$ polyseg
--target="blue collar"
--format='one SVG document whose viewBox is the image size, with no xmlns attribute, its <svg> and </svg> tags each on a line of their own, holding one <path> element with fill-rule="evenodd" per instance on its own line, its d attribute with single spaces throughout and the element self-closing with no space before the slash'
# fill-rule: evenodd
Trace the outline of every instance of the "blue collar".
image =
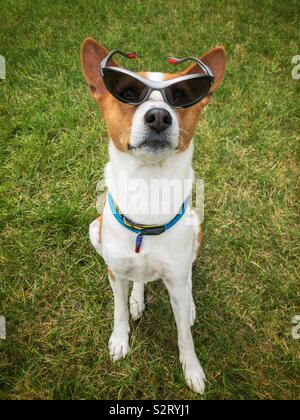
<svg viewBox="0 0 300 420">
<path fill-rule="evenodd" d="M 137 224 L 130 220 L 123 214 L 115 203 L 110 193 L 108 193 L 108 199 L 110 207 L 112 213 L 116 219 L 120 224 L 133 232 L 138 234 L 136 239 L 135 250 L 136 253 L 139 253 L 144 235 L 159 235 L 163 233 L 171 228 L 181 219 L 185 212 L 189 201 L 189 197 L 185 200 L 181 207 L 180 212 L 168 223 L 164 225 L 145 225 Z"/>
</svg>

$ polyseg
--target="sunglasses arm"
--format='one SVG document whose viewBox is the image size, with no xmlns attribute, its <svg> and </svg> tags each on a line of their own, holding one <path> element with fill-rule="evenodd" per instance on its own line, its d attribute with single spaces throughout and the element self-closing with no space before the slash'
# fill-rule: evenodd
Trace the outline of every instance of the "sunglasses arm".
<svg viewBox="0 0 300 420">
<path fill-rule="evenodd" d="M 123 52 L 119 50 L 113 50 L 101 61 L 100 66 L 101 73 L 103 76 L 102 69 L 106 67 L 107 67 L 108 62 L 110 61 L 115 54 L 119 54 L 126 58 L 127 58 L 131 59 L 136 58 L 136 53 L 132 52 Z"/>
<path fill-rule="evenodd" d="M 186 57 L 181 59 L 173 58 L 175 57 L 170 57 L 168 60 L 169 63 L 176 64 L 182 63 L 186 61 L 193 61 L 198 64 L 198 65 L 205 73 L 206 74 L 214 78 L 214 75 L 210 68 L 206 65 L 200 60 L 194 57 Z"/>
</svg>

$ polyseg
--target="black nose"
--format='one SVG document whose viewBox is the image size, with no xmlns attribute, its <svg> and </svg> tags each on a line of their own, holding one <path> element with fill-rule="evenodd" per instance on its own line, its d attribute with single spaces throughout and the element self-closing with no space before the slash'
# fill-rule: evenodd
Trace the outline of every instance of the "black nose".
<svg viewBox="0 0 300 420">
<path fill-rule="evenodd" d="M 145 122 L 150 128 L 158 133 L 162 132 L 163 131 L 169 127 L 172 123 L 172 118 L 170 113 L 166 110 L 162 108 L 151 108 L 145 115 Z"/>
</svg>

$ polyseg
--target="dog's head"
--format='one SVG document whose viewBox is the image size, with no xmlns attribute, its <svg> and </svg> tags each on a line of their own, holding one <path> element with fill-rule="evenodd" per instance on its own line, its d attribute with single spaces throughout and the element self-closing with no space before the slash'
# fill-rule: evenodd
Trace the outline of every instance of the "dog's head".
<svg viewBox="0 0 300 420">
<path fill-rule="evenodd" d="M 205 54 L 199 59 L 212 69 L 215 78 L 207 96 L 194 105 L 187 108 L 173 108 L 165 101 L 160 91 L 153 91 L 146 101 L 139 105 L 134 106 L 121 102 L 109 93 L 103 82 L 100 71 L 100 63 L 108 54 L 107 50 L 92 38 L 87 38 L 83 43 L 81 49 L 81 56 L 82 70 L 90 89 L 91 94 L 99 105 L 107 125 L 109 136 L 116 148 L 123 152 L 132 154 L 150 162 L 163 159 L 173 154 L 185 151 L 189 146 L 193 136 L 197 120 L 202 110 L 209 102 L 212 95 L 221 83 L 225 71 L 226 57 L 223 47 L 216 47 Z M 197 64 L 193 64 L 181 72 L 171 74 L 143 72 L 138 73 L 143 77 L 151 80 L 160 82 L 195 73 L 202 72 Z M 111 61 L 112 65 L 118 67 L 118 62 Z"/>
</svg>

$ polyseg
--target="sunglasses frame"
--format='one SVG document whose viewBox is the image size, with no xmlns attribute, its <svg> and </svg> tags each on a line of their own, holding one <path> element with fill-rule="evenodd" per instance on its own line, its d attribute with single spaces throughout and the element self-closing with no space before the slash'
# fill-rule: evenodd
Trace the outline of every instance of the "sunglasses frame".
<svg viewBox="0 0 300 420">
<path fill-rule="evenodd" d="M 147 101 L 153 91 L 160 91 L 165 102 L 175 109 L 186 108 L 194 105 L 199 102 L 208 95 L 204 95 L 195 99 L 195 100 L 183 106 L 173 106 L 168 100 L 165 91 L 169 87 L 180 82 L 195 79 L 208 79 L 210 83 L 210 87 L 213 85 L 215 78 L 211 69 L 200 60 L 194 57 L 187 57 L 182 59 L 170 58 L 168 61 L 175 64 L 190 60 L 195 61 L 204 72 L 204 74 L 200 74 L 196 73 L 182 76 L 165 81 L 159 82 L 147 79 L 132 71 L 119 67 L 107 65 L 112 56 L 117 53 L 127 58 L 135 58 L 136 54 L 131 52 L 127 53 L 117 50 L 113 50 L 100 62 L 100 72 L 105 85 L 105 71 L 109 70 L 127 75 L 137 80 L 145 85 L 148 89 L 144 98 L 140 101 L 136 102 L 132 102 L 116 97 L 112 91 L 106 86 L 110 93 L 120 101 L 127 104 L 137 106 Z"/>
</svg>

